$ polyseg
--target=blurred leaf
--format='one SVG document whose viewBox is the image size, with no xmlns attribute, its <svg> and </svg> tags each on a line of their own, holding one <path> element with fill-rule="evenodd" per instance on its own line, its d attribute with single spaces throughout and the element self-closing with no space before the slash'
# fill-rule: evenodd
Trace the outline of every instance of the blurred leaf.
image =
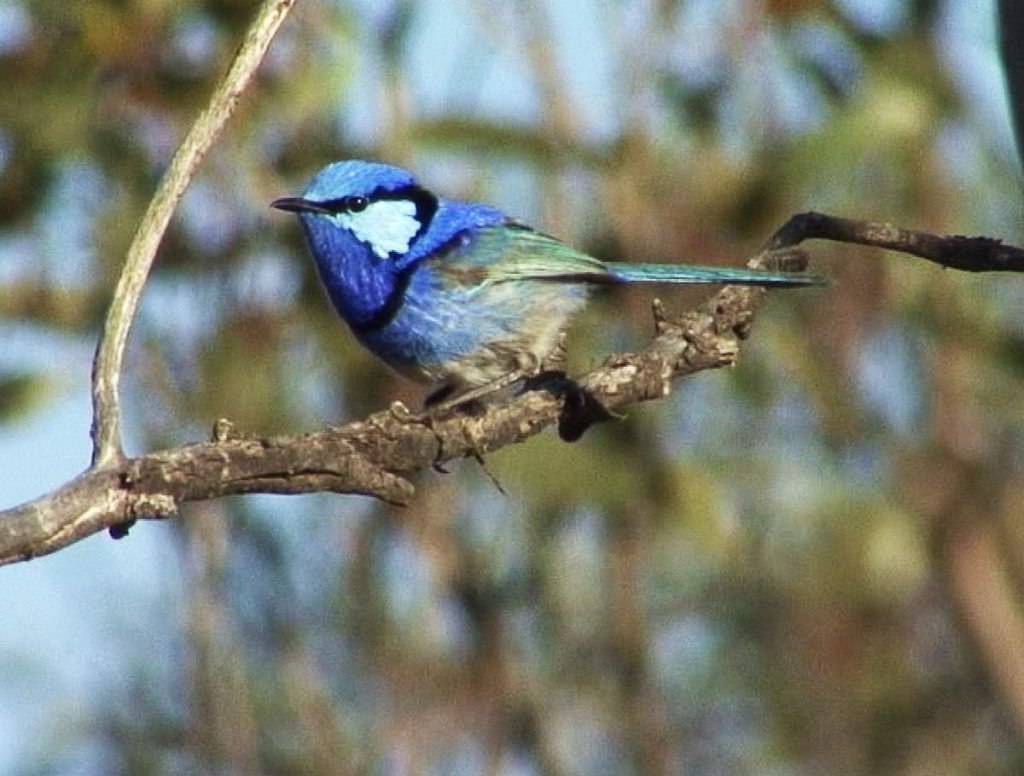
<svg viewBox="0 0 1024 776">
<path fill-rule="evenodd" d="M 0 374 L 0 423 L 9 422 L 24 416 L 41 405 L 44 399 L 48 382 L 44 376 L 33 373 L 23 373 L 19 374 Z"/>
</svg>

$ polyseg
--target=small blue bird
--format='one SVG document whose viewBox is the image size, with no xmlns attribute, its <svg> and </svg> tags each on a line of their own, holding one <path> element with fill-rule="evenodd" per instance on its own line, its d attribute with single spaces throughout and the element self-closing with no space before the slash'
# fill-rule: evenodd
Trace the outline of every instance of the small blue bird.
<svg viewBox="0 0 1024 776">
<path fill-rule="evenodd" d="M 409 171 L 385 164 L 353 160 L 330 164 L 315 176 L 301 197 L 277 198 L 271 207 L 297 214 L 322 281 L 335 308 L 366 347 L 400 374 L 441 387 L 426 402 L 453 404 L 490 392 L 533 374 L 555 346 L 570 317 L 582 307 L 593 287 L 630 283 L 729 284 L 790 287 L 823 283 L 819 275 L 699 266 L 603 262 L 513 220 L 492 206 L 442 198 L 421 187 Z"/>
</svg>

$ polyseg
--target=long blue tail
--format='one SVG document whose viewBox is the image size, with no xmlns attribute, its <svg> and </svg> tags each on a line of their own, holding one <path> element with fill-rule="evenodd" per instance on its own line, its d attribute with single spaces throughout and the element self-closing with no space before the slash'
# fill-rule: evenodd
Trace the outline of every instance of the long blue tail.
<svg viewBox="0 0 1024 776">
<path fill-rule="evenodd" d="M 683 284 L 724 284 L 789 287 L 827 284 L 827 280 L 822 276 L 806 272 L 795 272 L 791 273 L 739 268 L 665 264 L 606 262 L 607 266 L 613 278 L 622 282 L 670 283 Z"/>
</svg>

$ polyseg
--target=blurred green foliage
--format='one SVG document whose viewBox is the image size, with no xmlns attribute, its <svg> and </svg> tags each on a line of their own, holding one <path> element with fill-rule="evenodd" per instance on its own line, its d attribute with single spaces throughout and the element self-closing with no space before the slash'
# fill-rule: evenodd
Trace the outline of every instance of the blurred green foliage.
<svg viewBox="0 0 1024 776">
<path fill-rule="evenodd" d="M 670 401 L 640 408 L 569 447 L 550 435 L 492 456 L 486 463 L 511 495 L 502 498 L 473 464 L 423 476 L 415 506 L 401 511 L 352 498 L 242 499 L 190 506 L 175 525 L 173 546 L 185 584 L 166 594 L 177 614 L 144 625 L 164 647 L 132 658 L 89 714 L 32 747 L 24 773 L 365 773 L 1014 774 L 1024 770 L 1020 603 L 1022 573 L 1024 280 L 960 275 L 880 252 L 814 245 L 815 260 L 836 279 L 828 291 L 773 295 L 734 371 L 687 380 Z M 1019 179 L 1005 137 L 991 131 L 953 53 L 980 47 L 949 2 L 519 2 L 506 5 L 303 1 L 297 5 L 239 111 L 190 190 L 165 241 L 131 342 L 126 379 L 134 437 L 152 448 L 198 439 L 219 416 L 257 433 L 316 427 L 422 394 L 364 354 L 325 303 L 293 222 L 267 210 L 271 198 L 295 192 L 326 161 L 355 156 L 405 163 L 447 194 L 482 197 L 605 258 L 740 262 L 792 213 L 810 208 L 927 229 L 1020 239 Z M 227 64 L 254 9 L 249 1 L 0 0 L 0 337 L 21 347 L 0 351 L 0 424 L 43 412 L 61 391 L 59 362 L 91 347 L 130 236 L 171 154 Z M 572 359 L 579 369 L 650 332 L 649 295 L 631 291 L 600 298 L 572 332 Z M 674 310 L 702 298 L 696 291 L 667 300 Z"/>
</svg>

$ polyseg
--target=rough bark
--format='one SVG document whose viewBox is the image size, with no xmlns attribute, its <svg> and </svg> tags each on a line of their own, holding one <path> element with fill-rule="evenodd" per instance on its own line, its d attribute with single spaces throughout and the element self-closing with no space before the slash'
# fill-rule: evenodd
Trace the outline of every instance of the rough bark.
<svg viewBox="0 0 1024 776">
<path fill-rule="evenodd" d="M 667 319 L 659 303 L 655 303 L 656 336 L 639 352 L 610 356 L 602 366 L 573 381 L 552 372 L 535 379 L 518 395 L 489 403 L 475 411 L 424 422 L 392 408 L 353 423 L 314 432 L 263 438 L 236 435 L 229 421 L 218 422 L 211 441 L 155 452 L 131 460 L 114 456 L 49 494 L 0 514 L 0 565 L 50 553 L 108 527 L 116 537 L 137 519 L 172 517 L 182 502 L 255 492 L 291 494 L 328 491 L 372 496 L 397 504 L 408 504 L 415 494 L 411 475 L 454 459 L 479 456 L 527 439 L 555 423 L 566 442 L 578 439 L 592 423 L 611 418 L 632 404 L 668 396 L 674 380 L 688 374 L 732 364 L 766 292 L 760 289 L 727 286 L 698 308 L 676 320 Z M 802 269 L 808 259 L 796 245 L 813 238 L 880 247 L 924 258 L 942 266 L 968 271 L 1024 271 L 1024 250 L 987 237 L 942 236 L 810 212 L 795 215 L 772 236 L 752 265 Z"/>
</svg>

